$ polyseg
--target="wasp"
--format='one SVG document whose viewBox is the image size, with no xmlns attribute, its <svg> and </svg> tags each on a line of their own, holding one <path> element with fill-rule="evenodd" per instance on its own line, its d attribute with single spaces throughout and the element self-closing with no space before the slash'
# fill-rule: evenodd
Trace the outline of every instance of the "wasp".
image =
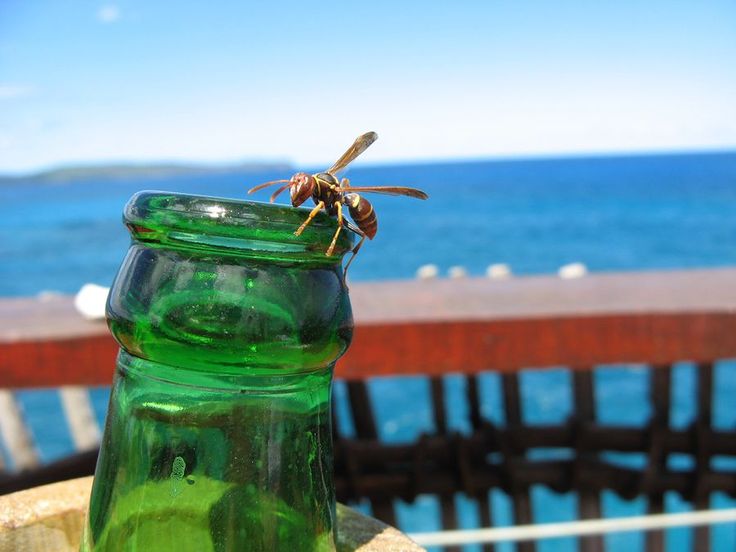
<svg viewBox="0 0 736 552">
<path fill-rule="evenodd" d="M 344 178 L 338 181 L 337 173 L 344 169 L 370 146 L 378 137 L 375 132 L 368 132 L 358 137 L 342 156 L 326 171 L 310 175 L 304 172 L 298 172 L 288 179 L 270 181 L 254 187 L 247 192 L 250 194 L 275 184 L 285 183 L 270 196 L 271 203 L 286 189 L 290 190 L 291 203 L 295 207 L 300 206 L 311 197 L 315 205 L 303 223 L 294 232 L 295 236 L 300 236 L 317 214 L 324 209 L 328 215 L 337 217 L 338 227 L 326 252 L 327 257 L 332 255 L 338 238 L 344 227 L 361 237 L 358 243 L 352 250 L 352 255 L 345 268 L 345 274 L 366 239 L 373 239 L 377 232 L 378 224 L 376 213 L 371 203 L 361 195 L 362 192 L 379 193 L 393 195 L 402 195 L 426 200 L 429 196 L 419 189 L 397 186 L 368 186 L 352 187 L 348 179 Z M 348 220 L 343 211 L 345 207 L 353 221 Z"/>
</svg>

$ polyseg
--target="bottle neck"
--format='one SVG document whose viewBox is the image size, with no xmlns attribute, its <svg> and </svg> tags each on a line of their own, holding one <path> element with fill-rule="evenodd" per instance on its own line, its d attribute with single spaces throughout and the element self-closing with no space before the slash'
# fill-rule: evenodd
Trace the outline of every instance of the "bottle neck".
<svg viewBox="0 0 736 552">
<path fill-rule="evenodd" d="M 140 358 L 122 350 L 118 354 L 117 367 L 122 376 L 148 380 L 164 386 L 178 386 L 184 394 L 187 388 L 205 389 L 214 393 L 256 396 L 263 395 L 284 395 L 295 393 L 310 392 L 330 387 L 334 369 L 334 363 L 308 372 L 294 372 L 275 367 L 271 370 L 247 371 L 236 373 L 229 373 L 195 370 Z"/>
<path fill-rule="evenodd" d="M 226 257 L 164 249 L 143 244 L 133 244 L 111 289 L 107 310 L 108 325 L 123 349 L 134 356 L 178 368 L 235 375 L 239 374 L 304 373 L 329 367 L 344 353 L 352 337 L 353 321 L 349 298 L 342 280 L 342 273 L 334 268 L 257 261 L 241 257 Z"/>
</svg>

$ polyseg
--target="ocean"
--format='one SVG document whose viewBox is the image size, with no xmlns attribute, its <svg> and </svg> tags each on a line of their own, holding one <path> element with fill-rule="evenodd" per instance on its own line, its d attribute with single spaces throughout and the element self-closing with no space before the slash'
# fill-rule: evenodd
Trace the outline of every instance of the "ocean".
<svg viewBox="0 0 736 552">
<path fill-rule="evenodd" d="M 404 197 L 370 196 L 380 220 L 377 237 L 365 245 L 351 269 L 351 282 L 413 278 L 418 267 L 428 263 L 437 264 L 443 276 L 451 266 L 464 266 L 470 275 L 482 275 L 490 263 L 506 263 L 518 275 L 553 273 L 564 263 L 583 262 L 591 272 L 736 266 L 736 152 L 715 153 L 504 160 L 364 167 L 356 166 L 347 173 L 353 185 L 403 185 L 421 188 L 431 196 L 426 202 Z M 87 281 L 109 286 L 128 247 L 128 236 L 120 221 L 123 205 L 134 192 L 145 189 L 245 198 L 247 189 L 261 182 L 291 176 L 282 172 L 264 171 L 200 176 L 73 181 L 54 183 L 29 181 L 0 184 L 0 296 L 30 296 L 45 292 L 75 293 Z M 376 402 L 382 439 L 404 441 L 432 428 L 427 383 L 422 377 L 372 380 L 370 390 Z M 607 423 L 642 424 L 647 418 L 647 372 L 640 367 L 609 367 L 596 372 L 600 415 Z M 568 371 L 559 369 L 522 373 L 526 421 L 549 423 L 563 420 L 571 410 Z M 54 459 L 73 450 L 67 432 L 50 421 L 58 419 L 61 407 L 54 391 L 24 391 L 20 395 L 44 460 Z M 732 398 L 736 392 L 735 364 L 723 363 L 716 368 L 717 394 L 715 425 L 732 428 L 736 422 Z M 438 505 L 424 496 L 411 505 L 399 504 L 399 521 L 407 532 L 438 529 Z M 575 498 L 535 488 L 534 509 L 540 520 L 575 519 Z M 646 505 L 642 500 L 628 502 L 606 494 L 603 509 L 608 516 L 644 513 Z M 695 408 L 685 391 L 674 397 L 673 424 L 688 425 Z M 607 537 L 614 550 L 640 549 L 643 538 L 639 533 Z M 736 547 L 736 527 L 716 528 L 714 551 Z M 686 550 L 693 536 L 689 529 L 667 531 L 669 550 Z M 494 492 L 494 512 L 499 524 L 510 523 L 510 504 L 502 493 Z M 694 376 L 693 367 L 685 364 L 675 367 L 675 388 L 686 388 Z M 459 495 L 463 526 L 472 526 L 477 513 L 472 503 Z M 99 420 L 105 416 L 107 389 L 92 392 Z M 569 550 L 572 542 L 560 539 L 543 542 L 541 551 Z M 500 393 L 498 378 L 491 373 L 482 381 L 493 397 Z M 671 512 L 689 509 L 675 494 L 666 496 Z M 462 378 L 448 377 L 449 395 L 462 393 Z M 497 402 L 483 406 L 488 418 L 502 420 Z M 713 506 L 734 508 L 736 501 L 717 494 Z M 339 381 L 334 390 L 338 403 L 345 398 L 345 388 Z M 463 431 L 462 418 L 451 422 Z M 268 190 L 254 197 L 266 201 Z"/>
<path fill-rule="evenodd" d="M 464 265 L 471 275 L 482 275 L 488 263 L 507 262 L 516 274 L 553 273 L 563 264 L 577 261 L 585 263 L 591 271 L 657 269 L 736 265 L 736 157 L 735 153 L 497 161 L 352 168 L 347 175 L 354 185 L 404 185 L 427 190 L 430 200 L 370 195 L 380 221 L 377 237 L 365 245 L 351 269 L 352 281 L 412 278 L 420 264 L 435 263 L 444 271 L 452 265 Z M 42 291 L 76 292 L 86 281 L 109 285 L 127 248 L 128 236 L 120 221 L 123 205 L 136 190 L 148 189 L 242 198 L 251 186 L 272 179 L 290 177 L 282 172 L 251 173 L 150 179 L 41 183 L 27 182 L 0 185 L 0 296 L 34 295 Z M 266 201 L 270 192 L 266 189 L 254 198 Z"/>
</svg>

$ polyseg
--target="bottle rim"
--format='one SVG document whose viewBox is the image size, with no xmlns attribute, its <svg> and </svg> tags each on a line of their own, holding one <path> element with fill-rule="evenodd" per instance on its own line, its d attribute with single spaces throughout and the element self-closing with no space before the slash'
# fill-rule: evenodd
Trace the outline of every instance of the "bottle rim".
<svg viewBox="0 0 736 552">
<path fill-rule="evenodd" d="M 228 255 L 256 257 L 271 260 L 300 260 L 330 264 L 338 263 L 346 252 L 352 249 L 354 240 L 352 233 L 345 228 L 340 232 L 333 255 L 327 257 L 326 252 L 338 227 L 336 219 L 323 212 L 318 213 L 299 237 L 293 233 L 305 221 L 310 210 L 288 206 L 243 200 L 158 191 L 143 191 L 135 194 L 124 208 L 123 221 L 130 231 L 134 242 L 153 244 L 174 249 L 193 249 Z"/>
</svg>

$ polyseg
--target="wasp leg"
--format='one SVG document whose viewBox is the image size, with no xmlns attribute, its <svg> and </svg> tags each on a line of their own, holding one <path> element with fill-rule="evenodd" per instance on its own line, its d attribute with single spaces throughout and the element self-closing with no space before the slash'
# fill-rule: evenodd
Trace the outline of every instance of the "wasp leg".
<svg viewBox="0 0 736 552">
<path fill-rule="evenodd" d="M 294 235 L 299 236 L 305 229 L 314 218 L 317 214 L 325 205 L 323 201 L 319 201 L 309 214 L 307 218 L 301 225 L 294 233 Z"/>
<path fill-rule="evenodd" d="M 344 269 L 343 276 L 343 280 L 346 284 L 346 279 L 349 266 L 350 266 L 364 242 L 367 237 L 365 233 L 356 226 L 355 226 L 347 222 L 347 227 L 352 231 L 360 236 L 360 240 L 357 245 L 353 248 L 351 252 L 352 254 L 346 265 Z"/>
<path fill-rule="evenodd" d="M 339 235 L 343 227 L 343 222 L 342 205 L 338 200 L 334 204 L 337 210 L 337 215 L 338 227 L 328 248 L 326 252 L 326 256 L 332 256 Z"/>
<path fill-rule="evenodd" d="M 340 189 L 342 190 L 346 190 L 350 188 L 350 182 L 348 178 L 342 178 L 342 180 L 340 182 Z"/>
</svg>

